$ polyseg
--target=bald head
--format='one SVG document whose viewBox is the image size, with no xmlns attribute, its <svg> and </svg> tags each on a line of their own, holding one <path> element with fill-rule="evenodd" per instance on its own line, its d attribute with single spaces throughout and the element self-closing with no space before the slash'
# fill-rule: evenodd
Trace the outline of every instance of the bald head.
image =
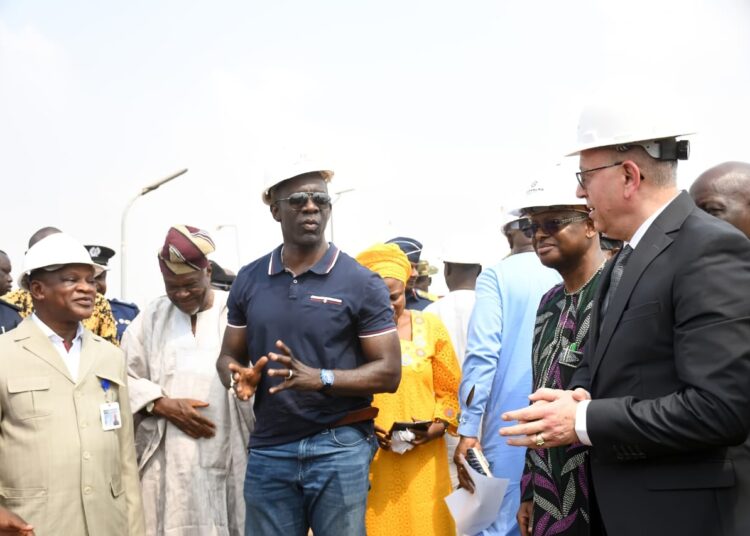
<svg viewBox="0 0 750 536">
<path fill-rule="evenodd" d="M 63 232 L 61 230 L 55 227 L 47 226 L 49 227 L 44 227 L 36 231 L 30 238 L 28 244 L 29 248 L 44 238 L 50 235 Z"/>
<path fill-rule="evenodd" d="M 709 169 L 702 173 L 690 187 L 690 193 L 697 205 L 706 212 L 731 224 L 750 237 L 750 163 L 738 162 L 725 162 Z"/>
</svg>

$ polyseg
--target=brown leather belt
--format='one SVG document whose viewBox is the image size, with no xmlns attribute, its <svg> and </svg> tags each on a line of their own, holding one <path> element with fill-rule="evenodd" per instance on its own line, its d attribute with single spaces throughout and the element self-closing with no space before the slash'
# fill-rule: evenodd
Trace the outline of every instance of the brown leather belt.
<svg viewBox="0 0 750 536">
<path fill-rule="evenodd" d="M 354 410 L 346 414 L 340 419 L 329 426 L 331 428 L 343 426 L 362 422 L 372 420 L 378 415 L 379 409 L 371 406 L 364 408 Z"/>
</svg>

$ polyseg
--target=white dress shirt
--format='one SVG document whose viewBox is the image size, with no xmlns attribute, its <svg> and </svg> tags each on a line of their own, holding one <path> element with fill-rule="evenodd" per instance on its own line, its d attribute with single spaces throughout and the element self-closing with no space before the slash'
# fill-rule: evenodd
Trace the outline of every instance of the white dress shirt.
<svg viewBox="0 0 750 536">
<path fill-rule="evenodd" d="M 47 336 L 67 367 L 73 380 L 77 382 L 79 370 L 83 328 L 82 324 L 79 322 L 76 334 L 73 340 L 70 350 L 66 349 L 63 343 L 63 339 L 48 326 L 33 312 L 32 319 L 41 330 Z"/>
<path fill-rule="evenodd" d="M 584 400 L 577 405 L 575 419 L 575 430 L 580 442 L 586 445 L 592 446 L 592 443 L 587 432 L 586 413 L 590 400 Z M 625 242 L 625 245 L 629 245 L 631 248 L 635 249 L 648 230 L 655 220 L 679 194 L 679 192 L 658 209 L 640 225 L 630 240 Z"/>
</svg>

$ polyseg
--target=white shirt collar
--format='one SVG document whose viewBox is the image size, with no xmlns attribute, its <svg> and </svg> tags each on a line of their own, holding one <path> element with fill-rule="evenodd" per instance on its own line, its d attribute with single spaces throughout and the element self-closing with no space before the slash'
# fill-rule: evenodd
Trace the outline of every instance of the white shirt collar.
<svg viewBox="0 0 750 536">
<path fill-rule="evenodd" d="M 48 339 L 66 366 L 72 379 L 77 382 L 79 372 L 81 356 L 83 327 L 79 321 L 75 336 L 69 349 L 65 347 L 64 340 L 40 319 L 36 314 L 32 314 L 32 319 Z"/>
<path fill-rule="evenodd" d="M 31 314 L 32 319 L 45 335 L 49 338 L 54 342 L 60 341 L 60 343 L 63 339 L 39 318 L 35 312 Z M 83 333 L 83 327 L 81 322 L 79 321 L 76 334 L 73 341 L 77 340 L 81 338 Z"/>
<path fill-rule="evenodd" d="M 630 240 L 625 242 L 625 244 L 630 245 L 631 248 L 635 249 L 654 221 L 679 194 L 681 192 L 677 192 L 674 196 L 659 208 L 640 225 Z"/>
</svg>

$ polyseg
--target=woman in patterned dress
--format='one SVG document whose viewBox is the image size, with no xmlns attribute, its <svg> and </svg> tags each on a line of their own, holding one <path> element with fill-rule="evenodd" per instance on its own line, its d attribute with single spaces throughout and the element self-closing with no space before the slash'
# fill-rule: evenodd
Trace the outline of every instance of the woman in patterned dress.
<svg viewBox="0 0 750 536">
<path fill-rule="evenodd" d="M 380 447 L 371 466 L 371 488 L 366 515 L 367 535 L 455 535 L 455 526 L 443 498 L 451 492 L 447 453 L 443 436 L 447 432 L 455 434 L 458 410 L 457 392 L 460 380 L 460 369 L 447 330 L 438 317 L 429 313 L 405 309 L 405 284 L 411 272 L 411 265 L 401 250 L 395 244 L 377 244 L 356 257 L 359 262 L 382 276 L 389 289 L 401 344 L 402 360 L 402 378 L 397 392 L 374 395 L 373 405 L 380 409 L 375 424 Z M 413 428 L 416 438 L 411 441 L 413 448 L 400 455 L 390 449 L 390 429 L 394 422 L 409 422 L 413 420 L 433 421 L 424 432 Z"/>
<path fill-rule="evenodd" d="M 542 263 L 557 270 L 564 281 L 543 295 L 537 314 L 532 353 L 533 391 L 542 387 L 566 390 L 581 359 L 588 336 L 592 306 L 605 260 L 596 231 L 584 205 L 569 196 L 548 195 L 537 198 L 535 205 L 520 210 L 532 221 L 527 232 Z M 588 448 L 579 442 L 565 447 L 528 449 L 521 485 L 521 503 L 517 517 L 522 534 L 535 536 L 558 535 L 590 535 L 588 483 L 587 476 Z"/>
</svg>

